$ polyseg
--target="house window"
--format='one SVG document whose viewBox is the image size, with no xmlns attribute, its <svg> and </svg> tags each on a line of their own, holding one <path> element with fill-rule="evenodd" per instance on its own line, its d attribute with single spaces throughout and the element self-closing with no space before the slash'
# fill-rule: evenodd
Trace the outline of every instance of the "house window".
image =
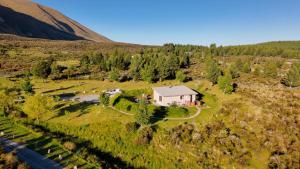
<svg viewBox="0 0 300 169">
<path fill-rule="evenodd" d="M 159 101 L 162 102 L 162 96 L 159 96 Z"/>
<path fill-rule="evenodd" d="M 182 96 L 180 96 L 181 101 L 184 97 L 183 94 Z"/>
</svg>

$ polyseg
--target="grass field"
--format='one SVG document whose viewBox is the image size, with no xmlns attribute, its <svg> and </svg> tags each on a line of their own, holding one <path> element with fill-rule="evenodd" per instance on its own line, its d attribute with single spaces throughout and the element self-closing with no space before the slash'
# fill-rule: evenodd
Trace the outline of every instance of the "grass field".
<svg viewBox="0 0 300 169">
<path fill-rule="evenodd" d="M 36 132 L 24 126 L 18 122 L 6 117 L 0 116 L 0 128 L 1 132 L 4 132 L 4 137 L 5 137 L 13 141 L 21 143 L 26 143 L 26 146 L 31 149 L 51 159 L 56 161 L 66 168 L 73 168 L 75 165 L 80 166 L 83 168 L 92 168 L 95 166 L 85 162 L 85 160 L 79 158 L 71 152 L 65 149 L 55 138 L 51 138 L 44 135 L 42 133 Z M 58 157 L 60 154 L 63 158 L 63 160 L 59 161 Z M 48 153 L 48 149 L 51 149 L 51 153 Z"/>
</svg>

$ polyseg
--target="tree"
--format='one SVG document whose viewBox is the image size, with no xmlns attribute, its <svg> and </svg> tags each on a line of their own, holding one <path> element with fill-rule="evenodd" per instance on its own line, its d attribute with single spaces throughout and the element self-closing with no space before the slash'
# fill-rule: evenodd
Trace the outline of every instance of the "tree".
<svg viewBox="0 0 300 169">
<path fill-rule="evenodd" d="M 239 71 L 242 71 L 244 65 L 241 59 L 239 58 L 235 63 L 235 65 Z"/>
<path fill-rule="evenodd" d="M 250 63 L 248 62 L 247 62 L 243 65 L 242 70 L 242 72 L 246 73 L 250 73 L 251 71 Z"/>
<path fill-rule="evenodd" d="M 52 108 L 53 109 L 55 101 L 54 100 L 52 97 L 49 97 L 41 95 L 34 95 L 36 96 L 31 96 L 27 98 L 23 106 L 23 110 L 28 116 L 30 118 L 38 120 L 45 114 L 51 112 Z"/>
<path fill-rule="evenodd" d="M 261 72 L 261 71 L 259 67 L 257 67 L 255 68 L 253 73 L 255 74 L 253 75 L 259 76 Z"/>
<path fill-rule="evenodd" d="M 141 73 L 140 73 L 143 66 L 143 58 L 141 56 L 137 55 L 134 55 L 136 56 L 132 56 L 134 57 L 132 58 L 129 71 L 131 76 L 132 76 L 133 80 L 137 80 L 140 79 L 141 75 Z"/>
<path fill-rule="evenodd" d="M 86 55 L 82 57 L 80 61 L 80 66 L 86 68 L 84 69 L 88 69 L 88 68 L 90 64 L 90 58 Z"/>
<path fill-rule="evenodd" d="M 33 86 L 29 80 L 25 80 L 25 81 L 21 83 L 21 89 L 26 92 L 29 93 L 33 93 Z"/>
<path fill-rule="evenodd" d="M 299 65 L 295 64 L 294 63 L 284 79 L 282 80 L 283 84 L 289 87 L 295 87 L 300 86 L 300 70 Z"/>
<path fill-rule="evenodd" d="M 150 124 L 151 117 L 150 113 L 148 109 L 148 107 L 145 100 L 143 99 L 142 99 L 139 104 L 139 113 L 138 111 L 135 115 L 135 119 L 138 124 L 142 125 L 146 125 Z"/>
<path fill-rule="evenodd" d="M 219 67 L 218 68 L 218 63 L 214 60 L 210 58 L 208 58 L 208 60 L 206 62 L 206 78 L 212 82 L 213 84 L 217 84 L 218 77 L 221 76 L 222 73 Z"/>
<path fill-rule="evenodd" d="M 143 80 L 149 82 L 149 83 L 153 83 L 155 81 L 156 77 L 156 72 L 155 67 L 148 64 L 146 64 L 143 69 L 142 68 L 141 75 Z"/>
<path fill-rule="evenodd" d="M 236 78 L 240 77 L 239 71 L 236 65 L 237 64 L 232 64 L 229 68 L 229 72 L 232 78 Z"/>
<path fill-rule="evenodd" d="M 276 78 L 277 76 L 277 66 L 275 62 L 270 62 L 266 63 L 264 71 L 264 75 L 267 77 L 269 77 Z"/>
<path fill-rule="evenodd" d="M 111 70 L 109 74 L 109 79 L 113 81 L 119 81 L 120 76 L 119 71 L 115 68 Z"/>
<path fill-rule="evenodd" d="M 233 86 L 231 80 L 232 82 L 232 77 L 230 75 L 226 75 L 224 76 L 220 76 L 218 79 L 218 83 L 219 87 L 223 92 L 227 94 L 231 94 L 233 91 Z"/>
<path fill-rule="evenodd" d="M 100 104 L 101 104 L 105 106 L 108 106 L 110 101 L 110 97 L 107 93 L 103 92 L 101 93 L 100 94 L 99 98 Z"/>
<path fill-rule="evenodd" d="M 14 105 L 14 97 L 10 95 L 6 92 L 4 91 L 0 91 L 0 113 L 1 111 L 5 114 L 3 115 L 7 115 L 10 112 Z"/>
<path fill-rule="evenodd" d="M 51 73 L 51 64 L 45 61 L 42 61 L 38 63 L 33 69 L 33 74 L 38 77 L 41 78 L 46 79 Z"/>
<path fill-rule="evenodd" d="M 176 80 L 177 80 L 181 82 L 186 82 L 187 78 L 183 71 L 180 70 L 176 72 Z"/>
</svg>

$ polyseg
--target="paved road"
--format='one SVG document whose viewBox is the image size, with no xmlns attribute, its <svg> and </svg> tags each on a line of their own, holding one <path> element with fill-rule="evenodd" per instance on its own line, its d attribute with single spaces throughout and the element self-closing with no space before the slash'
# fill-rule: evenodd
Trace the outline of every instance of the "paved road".
<svg viewBox="0 0 300 169">
<path fill-rule="evenodd" d="M 16 154 L 20 160 L 24 162 L 32 168 L 35 169 L 64 169 L 59 164 L 27 148 L 23 145 L 21 145 L 15 142 L 13 142 L 5 138 L 1 137 L 0 136 L 0 141 L 3 146 L 4 150 L 7 152 L 16 151 Z"/>
<path fill-rule="evenodd" d="M 201 109 L 200 108 L 196 106 L 197 110 L 197 112 L 193 115 L 189 117 L 175 118 L 163 118 L 163 120 L 169 120 L 173 121 L 182 120 L 188 120 L 192 119 L 196 117 L 201 113 Z M 115 108 L 115 107 L 110 106 L 110 108 L 112 108 L 114 110 L 119 112 L 120 113 L 127 115 L 133 116 L 135 114 L 125 112 Z M 152 117 L 155 118 L 157 117 Z M 161 118 L 156 118 L 159 119 Z"/>
</svg>

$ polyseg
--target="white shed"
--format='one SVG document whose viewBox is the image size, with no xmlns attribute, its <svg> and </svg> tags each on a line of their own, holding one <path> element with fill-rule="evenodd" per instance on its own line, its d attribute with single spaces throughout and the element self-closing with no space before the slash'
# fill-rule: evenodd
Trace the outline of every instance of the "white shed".
<svg viewBox="0 0 300 169">
<path fill-rule="evenodd" d="M 196 96 L 198 93 L 191 89 L 185 86 L 167 86 L 163 87 L 155 87 L 153 88 L 153 92 L 154 104 L 162 106 L 169 106 L 173 104 L 180 105 L 180 106 L 195 105 L 196 103 Z"/>
</svg>

